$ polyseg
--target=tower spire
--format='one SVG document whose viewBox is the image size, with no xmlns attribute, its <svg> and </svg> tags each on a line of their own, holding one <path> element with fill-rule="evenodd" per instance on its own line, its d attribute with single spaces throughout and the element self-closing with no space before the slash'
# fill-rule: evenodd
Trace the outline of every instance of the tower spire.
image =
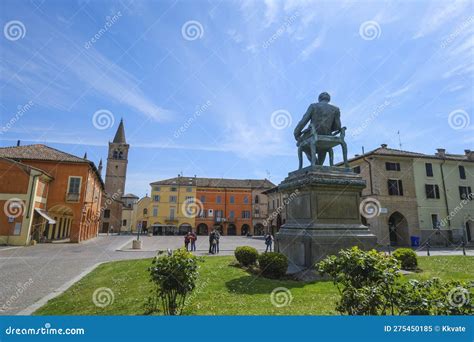
<svg viewBox="0 0 474 342">
<path fill-rule="evenodd" d="M 122 118 L 119 125 L 113 141 L 115 143 L 119 143 L 126 144 L 125 131 L 124 129 L 123 118 Z"/>
</svg>

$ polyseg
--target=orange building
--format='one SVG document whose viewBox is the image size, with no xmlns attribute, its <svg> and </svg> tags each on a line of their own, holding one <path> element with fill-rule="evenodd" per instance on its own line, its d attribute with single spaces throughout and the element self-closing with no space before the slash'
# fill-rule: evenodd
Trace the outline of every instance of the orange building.
<svg viewBox="0 0 474 342">
<path fill-rule="evenodd" d="M 264 184 L 267 189 L 274 185 L 267 180 L 250 180 L 207 178 L 196 178 L 196 198 L 201 210 L 195 220 L 196 230 L 199 235 L 207 235 L 213 227 L 218 230 L 224 235 L 254 235 L 253 221 L 255 214 L 253 209 L 255 205 L 252 190 L 259 188 Z"/>
<path fill-rule="evenodd" d="M 92 162 L 84 158 L 80 158 L 44 145 L 41 144 L 0 148 L 0 205 L 3 209 L 0 213 L 0 243 L 19 245 L 27 245 L 33 240 L 40 242 L 44 242 L 56 240 L 68 240 L 72 242 L 80 242 L 97 236 L 101 211 L 101 200 L 104 188 L 100 173 Z"/>
</svg>

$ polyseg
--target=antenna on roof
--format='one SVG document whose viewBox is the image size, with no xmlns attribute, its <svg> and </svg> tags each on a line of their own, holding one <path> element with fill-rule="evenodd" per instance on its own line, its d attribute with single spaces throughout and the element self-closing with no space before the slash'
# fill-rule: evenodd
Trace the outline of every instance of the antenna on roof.
<svg viewBox="0 0 474 342">
<path fill-rule="evenodd" d="M 364 147 L 363 145 L 362 147 L 362 154 L 364 155 L 365 154 Z"/>
<path fill-rule="evenodd" d="M 400 132 L 398 129 L 397 135 L 398 133 L 399 145 L 399 149 L 402 150 L 402 145 L 400 136 Z"/>
</svg>

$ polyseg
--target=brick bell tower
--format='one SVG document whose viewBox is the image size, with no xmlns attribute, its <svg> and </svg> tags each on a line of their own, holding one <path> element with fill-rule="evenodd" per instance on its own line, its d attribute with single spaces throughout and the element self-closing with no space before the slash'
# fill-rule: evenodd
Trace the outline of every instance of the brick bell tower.
<svg viewBox="0 0 474 342">
<path fill-rule="evenodd" d="M 119 232 L 122 224 L 122 196 L 124 196 L 128 159 L 129 146 L 126 142 L 124 126 L 122 118 L 119 125 L 113 141 L 109 142 L 109 146 L 106 171 L 105 180 L 105 192 L 102 204 L 103 209 L 102 214 L 102 224 L 101 233 L 114 232 Z"/>
</svg>

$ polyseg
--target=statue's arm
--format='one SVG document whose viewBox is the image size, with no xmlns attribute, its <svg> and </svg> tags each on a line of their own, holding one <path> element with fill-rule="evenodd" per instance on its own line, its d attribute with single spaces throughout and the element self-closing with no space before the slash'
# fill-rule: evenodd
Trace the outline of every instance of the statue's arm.
<svg viewBox="0 0 474 342">
<path fill-rule="evenodd" d="M 298 123 L 295 128 L 294 133 L 295 139 L 299 140 L 298 139 L 300 136 L 304 128 L 311 119 L 312 109 L 312 105 L 310 105 L 307 110 L 303 117 Z"/>
</svg>

